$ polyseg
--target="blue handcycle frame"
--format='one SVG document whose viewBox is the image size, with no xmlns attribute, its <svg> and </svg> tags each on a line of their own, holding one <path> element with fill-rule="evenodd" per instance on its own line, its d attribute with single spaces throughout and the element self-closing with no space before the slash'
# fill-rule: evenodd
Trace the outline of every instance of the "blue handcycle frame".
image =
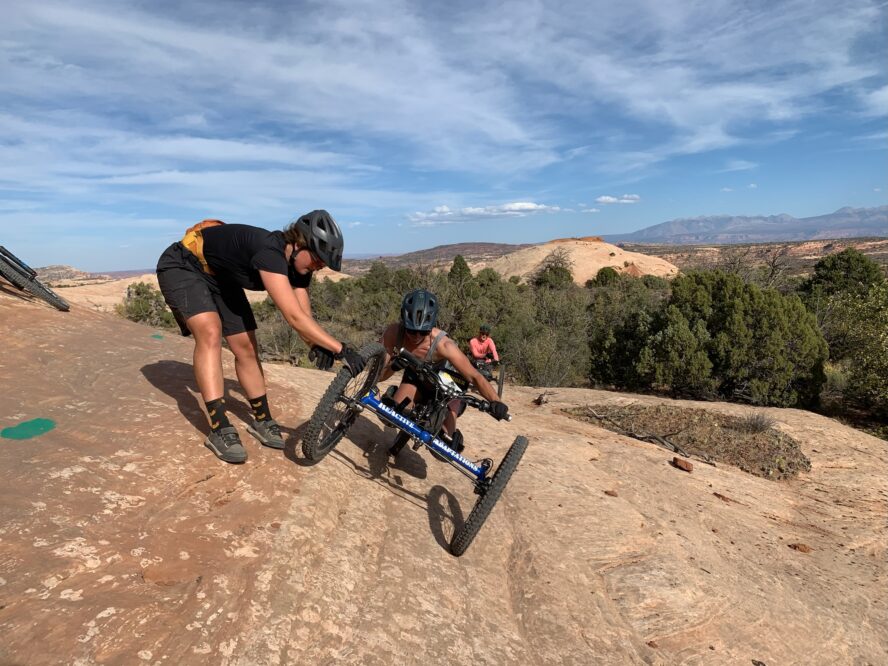
<svg viewBox="0 0 888 666">
<path fill-rule="evenodd" d="M 415 439 L 420 441 L 436 453 L 443 457 L 475 479 L 477 483 L 483 483 L 486 479 L 491 465 L 478 464 L 469 460 L 449 447 L 438 437 L 420 427 L 414 422 L 380 400 L 376 392 L 372 389 L 359 400 L 360 404 L 374 412 L 378 417 L 405 432 Z"/>
</svg>

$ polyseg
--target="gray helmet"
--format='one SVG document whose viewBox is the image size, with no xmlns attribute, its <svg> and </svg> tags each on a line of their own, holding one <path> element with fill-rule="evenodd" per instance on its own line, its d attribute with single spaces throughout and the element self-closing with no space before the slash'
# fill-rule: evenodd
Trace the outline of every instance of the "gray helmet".
<svg viewBox="0 0 888 666">
<path fill-rule="evenodd" d="M 406 329 L 427 332 L 431 331 L 436 323 L 439 308 L 437 298 L 434 294 L 424 289 L 417 289 L 405 295 L 401 308 L 401 322 Z"/>
<path fill-rule="evenodd" d="M 338 225 L 328 212 L 322 209 L 313 211 L 302 216 L 295 222 L 295 226 L 305 237 L 308 243 L 308 249 L 313 253 L 330 268 L 335 271 L 341 271 L 341 263 L 344 246 L 344 241 L 342 233 Z"/>
<path fill-rule="evenodd" d="M 491 326 L 487 323 L 482 323 L 479 328 L 480 332 L 489 334 L 491 331 Z"/>
</svg>

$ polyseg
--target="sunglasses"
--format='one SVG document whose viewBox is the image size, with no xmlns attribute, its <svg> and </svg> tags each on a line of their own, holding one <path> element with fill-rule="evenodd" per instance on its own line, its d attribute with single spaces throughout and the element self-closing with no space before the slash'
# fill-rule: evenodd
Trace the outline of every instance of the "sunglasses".
<svg viewBox="0 0 888 666">
<path fill-rule="evenodd" d="M 424 335 L 428 333 L 427 331 L 424 331 L 412 329 L 405 329 L 405 334 L 408 335 Z"/>
</svg>

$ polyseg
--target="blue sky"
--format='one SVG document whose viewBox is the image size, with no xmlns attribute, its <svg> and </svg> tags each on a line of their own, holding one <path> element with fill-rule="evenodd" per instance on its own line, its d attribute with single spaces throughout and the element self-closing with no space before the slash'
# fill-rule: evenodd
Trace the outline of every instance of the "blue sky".
<svg viewBox="0 0 888 666">
<path fill-rule="evenodd" d="M 867 0 L 741 1 L 638 0 L 558 2 L 281 2 L 77 2 L 4 3 L 0 30 L 0 241 L 34 266 L 62 263 L 96 271 L 151 267 L 162 250 L 194 222 L 209 216 L 277 229 L 308 209 L 327 208 L 345 229 L 347 254 L 398 253 L 455 241 L 538 242 L 558 237 L 628 232 L 674 218 L 726 213 L 818 215 L 846 206 L 867 207 L 888 203 L 888 2 Z"/>
</svg>

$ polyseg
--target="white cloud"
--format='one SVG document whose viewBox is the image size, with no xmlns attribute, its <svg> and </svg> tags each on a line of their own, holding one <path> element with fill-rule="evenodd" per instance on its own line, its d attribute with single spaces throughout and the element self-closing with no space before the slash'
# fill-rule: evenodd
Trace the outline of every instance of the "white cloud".
<svg viewBox="0 0 888 666">
<path fill-rule="evenodd" d="M 722 172 L 728 172 L 750 170 L 754 169 L 758 167 L 757 163 L 745 160 L 735 159 L 727 162 L 724 168 L 719 171 Z"/>
<path fill-rule="evenodd" d="M 640 196 L 636 194 L 623 194 L 622 196 L 618 197 L 607 195 L 598 196 L 595 200 L 596 203 L 605 205 L 616 204 L 633 204 L 640 201 Z"/>
<path fill-rule="evenodd" d="M 758 185 L 755 183 L 751 183 L 747 186 L 748 188 L 749 189 L 757 189 Z"/>
<path fill-rule="evenodd" d="M 525 192 L 553 192 L 543 168 L 565 160 L 579 172 L 633 173 L 597 187 L 622 190 L 671 158 L 730 148 L 738 153 L 751 143 L 786 141 L 826 114 L 839 121 L 851 111 L 885 115 L 888 101 L 881 33 L 885 0 L 814 1 L 776 0 L 766 10 L 754 3 L 629 0 L 615 5 L 598 0 L 517 3 L 505 16 L 500 2 L 460 3 L 457 20 L 426 3 L 391 2 L 251 3 L 247 21 L 239 3 L 120 3 L 106 0 L 4 3 L 0 25 L 0 211 L 12 211 L 3 222 L 20 227 L 33 221 L 35 236 L 53 211 L 73 211 L 80 220 L 100 206 L 113 229 L 114 219 L 187 219 L 209 212 L 261 224 L 321 205 L 352 220 L 390 219 L 409 209 L 434 220 L 535 214 L 549 209 L 492 207 L 433 210 L 438 201 L 489 201 L 514 196 L 517 175 Z M 596 203 L 629 204 L 640 201 L 637 195 L 606 195 Z M 724 171 L 747 171 L 756 164 L 733 158 Z M 884 132 L 854 147 L 884 148 Z"/>
<path fill-rule="evenodd" d="M 409 220 L 414 226 L 434 226 L 444 224 L 459 224 L 480 219 L 507 218 L 521 217 L 539 213 L 551 213 L 562 212 L 562 208 L 558 206 L 551 206 L 529 202 L 514 202 L 494 206 L 468 207 L 453 209 L 445 205 L 436 206 L 432 211 L 424 212 L 419 211 L 407 216 Z"/>
<path fill-rule="evenodd" d="M 409 3 L 350 3 L 339 1 L 295 7 L 252 5 L 249 22 L 238 20 L 239 6 L 223 4 L 207 15 L 200 4 L 166 5 L 112 3 L 105 0 L 84 0 L 76 5 L 25 2 L 5 8 L 0 36 L 7 54 L 0 90 L 4 97 L 64 108 L 86 103 L 95 108 L 131 111 L 166 128 L 242 132 L 273 122 L 282 128 L 395 141 L 413 166 L 480 173 L 532 171 L 562 159 L 590 159 L 606 170 L 635 170 L 669 158 L 735 145 L 748 139 L 737 128 L 763 122 L 786 124 L 821 109 L 817 96 L 834 91 L 853 90 L 874 111 L 885 108 L 888 87 L 870 83 L 882 71 L 877 50 L 857 49 L 861 39 L 876 33 L 882 7 L 877 0 L 851 0 L 845 3 L 777 2 L 764 21 L 758 8 L 731 0 L 714 0 L 702 6 L 669 0 L 651 6 L 646 0 L 628 0 L 617 7 L 576 0 L 557 4 L 527 3 L 503 18 L 499 4 L 481 1 L 461 8 L 460 22 L 442 21 L 440 14 Z M 629 133 L 595 152 L 566 127 L 578 124 L 587 138 L 589 123 L 602 127 L 601 137 L 615 137 L 611 114 L 633 119 L 654 137 L 641 152 Z M 528 93 L 545 85 L 548 99 L 527 105 Z M 205 103 L 224 95 L 225 105 Z"/>
<path fill-rule="evenodd" d="M 439 34 L 441 25 L 417 9 L 396 2 L 382 10 L 369 4 L 335 3 L 295 10 L 255 7 L 248 23 L 236 21 L 223 5 L 211 20 L 193 6 L 150 10 L 97 0 L 86 0 L 77 6 L 45 4 L 9 8 L 0 32 L 7 54 L 0 94 L 62 108 L 69 99 L 79 105 L 135 111 L 144 121 L 161 123 L 168 128 L 205 128 L 242 133 L 271 122 L 281 128 L 397 141 L 409 151 L 413 164 L 466 171 L 518 171 L 538 168 L 558 160 L 551 141 L 521 109 L 521 92 L 487 68 L 476 69 L 454 57 L 449 35 Z M 206 104 L 218 94 L 225 98 L 225 104 Z"/>
<path fill-rule="evenodd" d="M 579 212 L 584 213 L 592 214 L 600 212 L 600 209 L 596 208 L 585 208 L 587 209 L 583 209 Z"/>
<path fill-rule="evenodd" d="M 733 190 L 732 188 L 728 187 L 722 187 L 720 191 L 723 192 L 732 192 Z"/>
<path fill-rule="evenodd" d="M 874 116 L 883 117 L 888 116 L 888 84 L 882 87 L 873 91 L 863 93 L 864 104 L 866 112 Z"/>
<path fill-rule="evenodd" d="M 872 189 L 874 190 L 872 191 L 876 192 L 880 192 L 883 190 L 879 187 L 877 187 Z"/>
</svg>

